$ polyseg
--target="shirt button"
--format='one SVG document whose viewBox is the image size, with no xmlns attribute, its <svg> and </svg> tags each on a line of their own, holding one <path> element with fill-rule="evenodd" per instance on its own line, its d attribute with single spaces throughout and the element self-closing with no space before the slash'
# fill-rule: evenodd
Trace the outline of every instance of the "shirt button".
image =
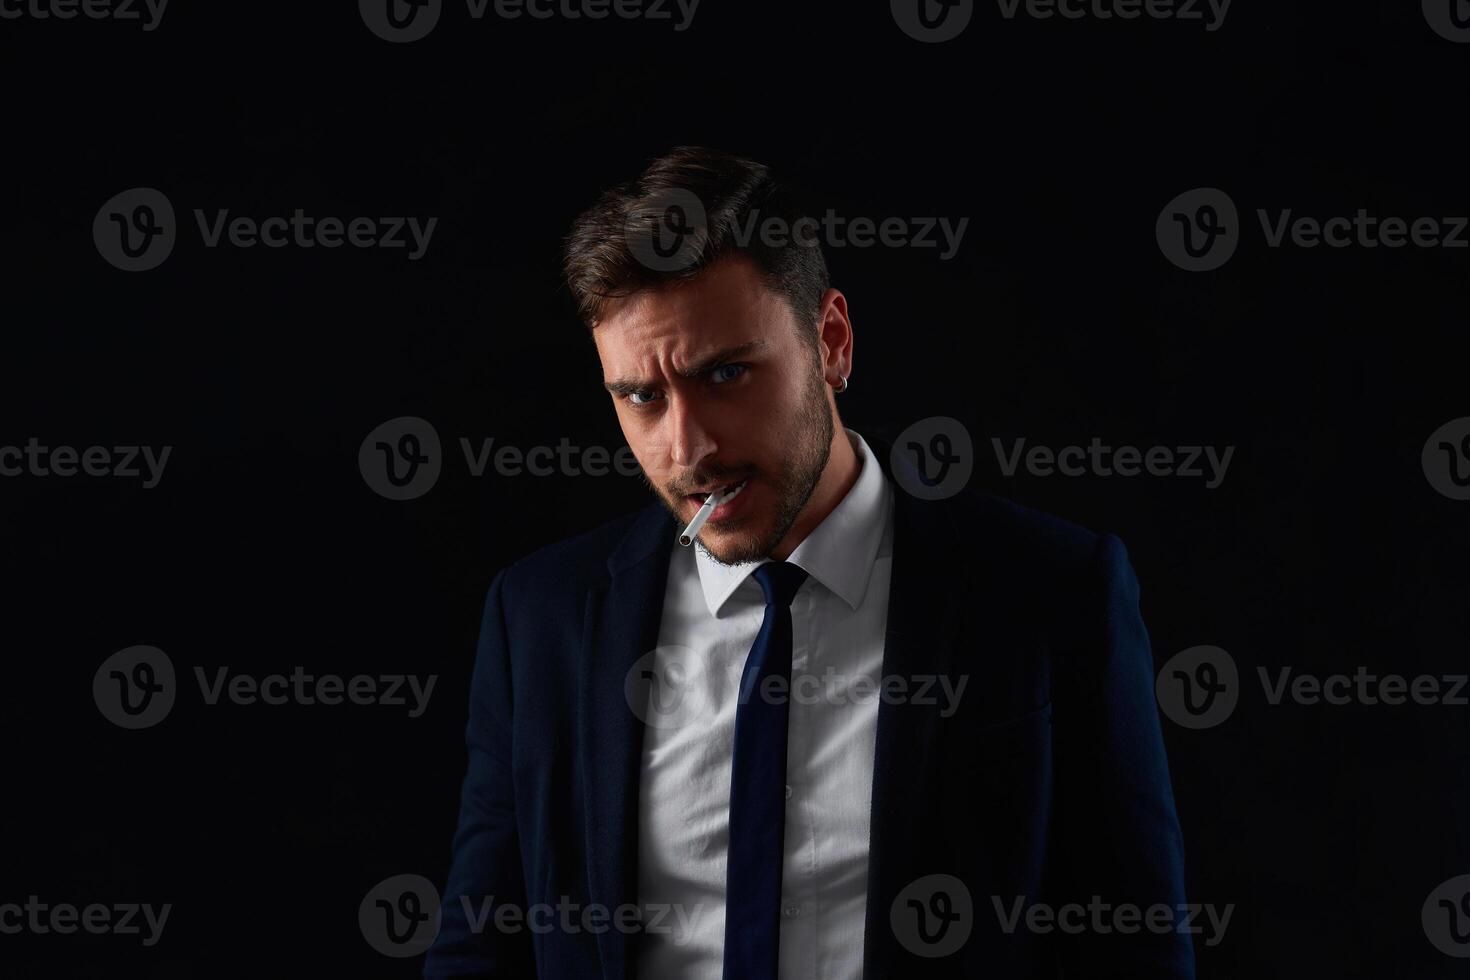
<svg viewBox="0 0 1470 980">
<path fill-rule="evenodd" d="M 786 918 L 797 918 L 800 914 L 800 906 L 793 904 L 787 905 L 783 911 Z"/>
<path fill-rule="evenodd" d="M 793 791 L 791 785 L 785 785 L 785 799 L 790 800 L 793 796 Z"/>
</svg>

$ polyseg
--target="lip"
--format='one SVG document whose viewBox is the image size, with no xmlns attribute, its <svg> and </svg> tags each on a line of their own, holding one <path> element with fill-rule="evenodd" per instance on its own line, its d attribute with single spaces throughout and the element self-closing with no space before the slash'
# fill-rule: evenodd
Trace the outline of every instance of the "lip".
<svg viewBox="0 0 1470 980">
<path fill-rule="evenodd" d="M 711 514 L 708 523 L 716 522 L 739 514 L 746 506 L 755 477 L 748 477 L 741 481 L 737 481 L 731 485 L 726 485 L 720 489 L 720 493 L 728 492 L 728 488 L 733 485 L 738 486 L 741 482 L 745 482 L 746 486 L 734 499 L 718 505 Z M 704 498 L 690 493 L 686 498 L 695 505 L 696 511 L 704 502 Z"/>
</svg>

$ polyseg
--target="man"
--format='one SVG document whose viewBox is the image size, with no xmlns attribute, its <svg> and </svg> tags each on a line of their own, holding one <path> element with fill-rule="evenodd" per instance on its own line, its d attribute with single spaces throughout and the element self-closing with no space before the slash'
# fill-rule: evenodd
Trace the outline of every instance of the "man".
<svg viewBox="0 0 1470 980">
<path fill-rule="evenodd" d="M 660 978 L 1193 977 L 1193 952 L 1183 921 L 1182 845 L 1153 696 L 1153 668 L 1134 577 L 1121 542 L 972 491 L 923 501 L 890 442 L 843 427 L 835 401 L 853 373 L 854 337 L 846 297 L 830 285 L 820 248 L 798 236 L 763 235 L 762 221 L 810 229 L 791 195 L 761 165 L 707 149 L 678 148 L 578 217 L 566 247 L 566 277 L 595 342 L 607 391 L 656 504 L 504 568 L 488 590 L 466 731 L 470 757 L 439 936 L 427 959 L 426 977 Z M 1065 914 L 1099 906 L 1173 910 L 1145 927 Z M 721 500 L 688 548 L 675 542 L 712 492 Z"/>
</svg>

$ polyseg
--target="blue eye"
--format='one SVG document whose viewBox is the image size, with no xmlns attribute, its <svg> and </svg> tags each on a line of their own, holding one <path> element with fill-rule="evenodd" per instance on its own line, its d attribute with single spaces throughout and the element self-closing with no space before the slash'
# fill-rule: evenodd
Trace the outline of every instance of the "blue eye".
<svg viewBox="0 0 1470 980">
<path fill-rule="evenodd" d="M 710 376 L 712 381 L 717 384 L 722 384 L 733 380 L 738 377 L 747 369 L 746 365 L 733 363 L 719 366 L 712 371 Z M 722 376 L 722 372 L 732 370 L 736 371 L 735 375 Z"/>
<path fill-rule="evenodd" d="M 627 397 L 630 403 L 634 405 L 645 405 L 652 401 L 652 396 L 654 392 L 649 391 L 647 392 L 630 392 Z M 639 398 L 646 395 L 650 396 L 647 401 L 640 401 Z"/>
</svg>

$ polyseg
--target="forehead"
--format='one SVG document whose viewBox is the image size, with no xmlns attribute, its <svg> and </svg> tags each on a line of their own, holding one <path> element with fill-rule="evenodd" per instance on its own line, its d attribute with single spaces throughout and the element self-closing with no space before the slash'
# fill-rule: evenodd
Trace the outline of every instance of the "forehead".
<svg viewBox="0 0 1470 980">
<path fill-rule="evenodd" d="M 639 291 L 629 296 L 610 300 L 594 332 L 594 339 L 605 362 L 610 358 L 654 356 L 661 352 L 695 349 L 764 337 L 769 340 L 778 328 L 788 327 L 792 317 L 789 304 L 764 284 L 754 263 L 738 254 L 721 259 L 691 280 Z"/>
</svg>

